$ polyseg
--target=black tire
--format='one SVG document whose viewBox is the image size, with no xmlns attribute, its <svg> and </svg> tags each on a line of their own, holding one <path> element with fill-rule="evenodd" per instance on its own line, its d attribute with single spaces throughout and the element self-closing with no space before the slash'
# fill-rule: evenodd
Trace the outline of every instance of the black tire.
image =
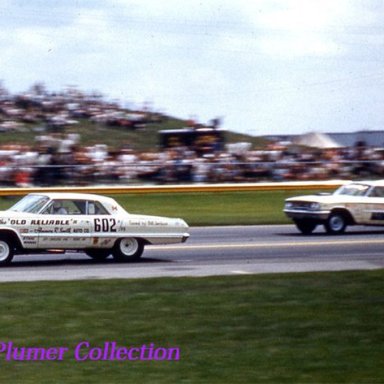
<svg viewBox="0 0 384 384">
<path fill-rule="evenodd" d="M 88 249 L 84 251 L 88 256 L 97 261 L 103 261 L 111 254 L 111 250 L 110 249 L 104 250 L 106 249 Z"/>
<path fill-rule="evenodd" d="M 14 254 L 14 246 L 13 242 L 5 237 L 0 237 L 0 266 L 7 265 L 12 261 Z"/>
<path fill-rule="evenodd" d="M 311 234 L 315 229 L 317 227 L 317 223 L 311 220 L 306 220 L 302 219 L 304 220 L 296 220 L 295 222 L 296 226 L 302 234 L 307 235 Z"/>
<path fill-rule="evenodd" d="M 144 243 L 141 239 L 133 238 L 122 238 L 116 242 L 112 252 L 114 259 L 119 262 L 126 262 L 139 260 L 144 250 Z"/>
<path fill-rule="evenodd" d="M 331 213 L 325 224 L 325 229 L 328 234 L 336 235 L 344 233 L 345 230 L 347 226 L 347 219 L 346 215 L 342 212 L 335 212 Z"/>
</svg>

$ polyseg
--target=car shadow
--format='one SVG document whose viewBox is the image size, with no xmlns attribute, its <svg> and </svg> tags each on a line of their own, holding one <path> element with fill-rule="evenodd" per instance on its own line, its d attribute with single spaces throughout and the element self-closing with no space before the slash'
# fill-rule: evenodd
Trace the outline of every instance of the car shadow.
<svg viewBox="0 0 384 384">
<path fill-rule="evenodd" d="M 129 265 L 138 265 L 160 263 L 172 263 L 173 261 L 168 259 L 154 258 L 144 257 L 138 260 L 126 262 L 116 262 L 110 257 L 105 260 L 101 261 L 97 261 L 86 257 L 73 259 L 74 258 L 46 259 L 42 255 L 42 259 L 24 260 L 18 260 L 18 256 L 15 256 L 13 260 L 9 265 L 1 267 L 0 270 L 27 267 L 49 267 L 72 266 L 84 266 L 101 265 L 105 266 L 110 265 L 122 265 L 120 266 Z M 21 257 L 25 258 L 29 256 L 20 255 Z M 34 256 L 32 257 L 36 258 L 39 256 Z"/>
<path fill-rule="evenodd" d="M 302 237 L 306 238 L 313 237 L 348 237 L 352 236 L 375 235 L 384 235 L 384 230 L 352 230 L 348 231 L 348 228 L 345 233 L 335 235 L 326 233 L 325 231 L 316 231 L 310 234 L 306 235 L 305 235 L 298 231 L 289 233 L 285 232 L 276 233 L 276 235 L 280 236 L 289 237 Z"/>
</svg>

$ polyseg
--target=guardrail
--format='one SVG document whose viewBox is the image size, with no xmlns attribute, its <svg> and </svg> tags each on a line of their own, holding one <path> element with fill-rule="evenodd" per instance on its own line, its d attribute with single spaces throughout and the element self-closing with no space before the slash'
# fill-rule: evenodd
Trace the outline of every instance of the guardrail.
<svg viewBox="0 0 384 384">
<path fill-rule="evenodd" d="M 97 186 L 75 187 L 38 187 L 16 188 L 6 188 L 0 189 L 0 196 L 14 196 L 25 195 L 29 193 L 50 192 L 65 192 L 90 193 L 110 195 L 117 194 L 138 194 L 171 193 L 177 193 L 226 192 L 264 191 L 306 190 L 333 190 L 346 182 L 342 180 L 330 180 L 332 181 L 280 182 L 252 183 L 230 184 L 197 184 L 175 185 L 154 185 L 132 186 Z"/>
</svg>

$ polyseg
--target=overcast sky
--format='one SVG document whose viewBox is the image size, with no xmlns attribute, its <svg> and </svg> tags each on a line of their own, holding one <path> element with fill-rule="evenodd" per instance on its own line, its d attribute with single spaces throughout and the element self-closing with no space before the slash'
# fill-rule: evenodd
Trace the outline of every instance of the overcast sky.
<svg viewBox="0 0 384 384">
<path fill-rule="evenodd" d="M 120 100 L 121 104 L 151 102 L 156 109 L 181 118 L 194 117 L 203 124 L 215 117 L 223 117 L 223 128 L 256 135 L 304 133 L 310 131 L 337 132 L 384 129 L 384 0 L 166 0 L 0 0 L 0 78 L 4 86 L 14 93 L 24 91 L 37 82 L 42 82 L 53 92 L 74 84 L 84 91 L 98 90 L 107 97 Z"/>
</svg>

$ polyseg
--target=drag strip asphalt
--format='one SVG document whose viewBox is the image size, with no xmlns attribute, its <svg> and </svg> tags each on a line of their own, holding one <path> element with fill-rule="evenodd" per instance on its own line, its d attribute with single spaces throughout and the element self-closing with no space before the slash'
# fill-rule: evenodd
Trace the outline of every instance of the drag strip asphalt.
<svg viewBox="0 0 384 384">
<path fill-rule="evenodd" d="M 69 252 L 59 255 L 39 255 L 15 256 L 11 265 L 0 269 L 0 282 L 23 281 L 38 281 L 125 278 L 172 277 L 191 276 L 240 275 L 267 273 L 357 270 L 370 270 L 384 267 L 384 228 L 350 227 L 344 235 L 336 236 L 329 236 L 320 228 L 309 236 L 302 236 L 293 225 L 273 225 L 269 226 L 244 226 L 204 227 L 190 228 L 191 236 L 187 243 L 173 245 L 147 246 L 141 261 L 121 264 L 108 259 L 104 262 L 95 262 L 82 253 Z"/>
</svg>

